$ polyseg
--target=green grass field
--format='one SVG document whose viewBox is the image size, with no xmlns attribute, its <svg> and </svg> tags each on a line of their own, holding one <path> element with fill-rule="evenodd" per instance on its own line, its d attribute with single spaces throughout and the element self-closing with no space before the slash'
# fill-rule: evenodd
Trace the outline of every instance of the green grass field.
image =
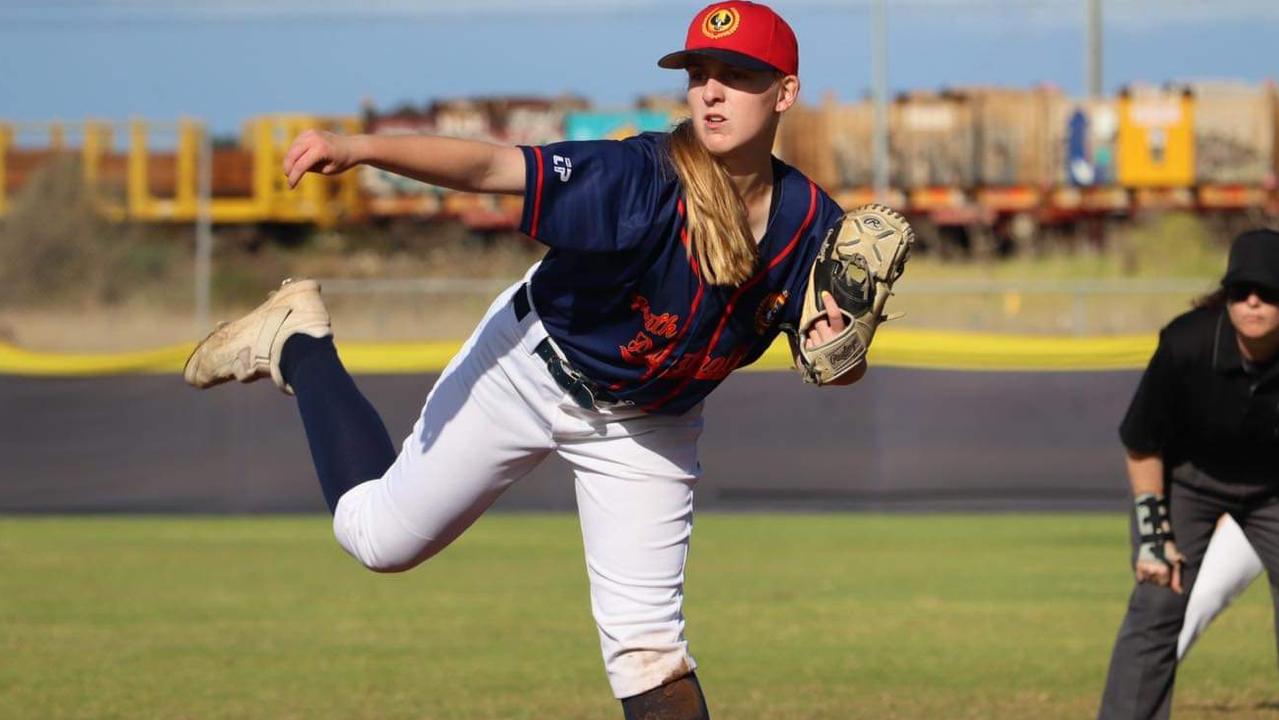
<svg viewBox="0 0 1279 720">
<path fill-rule="evenodd" d="M 405 575 L 380 576 L 361 569 L 332 542 L 327 520 L 319 517 L 193 518 L 2 518 L 0 528 L 0 718 L 464 718 L 611 719 L 621 716 L 604 680 L 589 605 L 578 530 L 573 515 L 497 515 L 487 517 L 440 557 Z M 716 720 L 887 718 L 1083 718 L 1092 715 L 1128 590 L 1126 520 L 1119 515 L 703 515 L 697 518 L 687 586 L 688 637 Z M 1279 717 L 1271 611 L 1262 581 L 1219 620 L 1181 668 L 1176 717 Z"/>
</svg>

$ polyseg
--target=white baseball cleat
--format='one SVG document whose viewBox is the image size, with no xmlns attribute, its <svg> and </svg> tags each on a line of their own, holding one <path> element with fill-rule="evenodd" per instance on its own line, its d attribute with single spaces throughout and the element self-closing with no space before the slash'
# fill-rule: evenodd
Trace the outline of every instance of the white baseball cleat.
<svg viewBox="0 0 1279 720">
<path fill-rule="evenodd" d="M 185 364 L 183 375 L 186 382 L 195 387 L 204 389 L 235 379 L 245 383 L 269 376 L 282 391 L 292 395 L 292 388 L 285 383 L 279 367 L 280 357 L 285 341 L 294 334 L 303 333 L 319 339 L 331 335 L 330 316 L 321 299 L 319 282 L 312 280 L 298 280 L 286 279 L 278 290 L 271 293 L 266 301 L 246 315 L 234 321 L 221 323 L 195 348 Z"/>
</svg>

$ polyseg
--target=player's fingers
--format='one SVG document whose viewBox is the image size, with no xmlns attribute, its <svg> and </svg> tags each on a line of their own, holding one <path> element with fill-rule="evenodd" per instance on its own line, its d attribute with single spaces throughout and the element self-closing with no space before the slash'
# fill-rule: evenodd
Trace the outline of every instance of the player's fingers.
<svg viewBox="0 0 1279 720">
<path fill-rule="evenodd" d="M 1165 545 L 1165 556 L 1169 565 L 1170 587 L 1180 595 L 1183 589 L 1182 580 L 1182 570 L 1185 558 L 1179 551 L 1174 542 L 1167 542 Z"/>
<path fill-rule="evenodd" d="M 831 293 L 823 291 L 822 297 L 830 331 L 834 334 L 841 332 L 844 328 L 844 322 L 842 314 Z"/>
<path fill-rule="evenodd" d="M 1155 575 L 1151 571 L 1150 565 L 1143 563 L 1137 563 L 1137 582 L 1151 582 Z"/>
<path fill-rule="evenodd" d="M 287 176 L 292 169 L 292 167 L 303 154 L 317 143 L 319 138 L 316 132 L 312 130 L 307 130 L 296 137 L 286 152 L 284 160 L 284 171 Z"/>
<path fill-rule="evenodd" d="M 289 173 L 288 180 L 290 188 L 295 188 L 303 175 L 322 160 L 323 152 L 321 148 L 314 146 L 306 150 L 294 164 Z"/>
<path fill-rule="evenodd" d="M 301 150 L 292 160 L 286 169 L 286 177 L 289 187 L 295 187 L 299 178 L 307 171 L 307 157 L 311 150 L 310 146 L 304 146 Z"/>
<path fill-rule="evenodd" d="M 283 159 L 282 168 L 285 174 L 288 175 L 292 167 L 307 147 L 305 136 L 298 136 L 290 145 Z"/>
<path fill-rule="evenodd" d="M 1162 586 L 1166 586 L 1169 582 L 1167 566 L 1162 563 L 1155 563 L 1139 562 L 1136 567 L 1138 582 L 1148 582 Z"/>
<path fill-rule="evenodd" d="M 818 346 L 824 342 L 824 336 L 823 331 L 827 322 L 823 319 L 817 319 L 809 330 L 806 335 L 806 347 L 810 348 Z"/>
</svg>

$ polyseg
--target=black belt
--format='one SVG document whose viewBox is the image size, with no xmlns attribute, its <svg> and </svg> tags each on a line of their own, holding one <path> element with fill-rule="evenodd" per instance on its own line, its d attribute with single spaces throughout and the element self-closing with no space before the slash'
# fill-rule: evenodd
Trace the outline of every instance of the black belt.
<svg viewBox="0 0 1279 720">
<path fill-rule="evenodd" d="M 533 354 L 544 361 L 551 376 L 560 387 L 567 392 L 576 404 L 584 409 L 595 409 L 601 404 L 607 405 L 619 403 L 617 398 L 599 385 L 585 377 L 556 352 L 548 336 L 535 347 Z M 528 284 L 522 284 L 516 291 L 512 304 L 517 321 L 522 321 L 529 313 L 531 309 L 528 297 Z"/>
</svg>

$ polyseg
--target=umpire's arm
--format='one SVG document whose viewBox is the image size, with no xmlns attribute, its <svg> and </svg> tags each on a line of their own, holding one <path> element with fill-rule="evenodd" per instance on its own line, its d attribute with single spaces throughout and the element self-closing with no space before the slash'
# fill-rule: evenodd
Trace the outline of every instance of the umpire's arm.
<svg viewBox="0 0 1279 720">
<path fill-rule="evenodd" d="M 1146 557 L 1140 551 L 1134 567 L 1136 580 L 1140 583 L 1146 582 L 1168 587 L 1178 593 L 1183 592 L 1181 577 L 1181 566 L 1183 558 L 1173 540 L 1164 542 L 1163 559 L 1156 560 Z M 1128 449 L 1126 461 L 1127 469 L 1134 499 L 1147 495 L 1154 495 L 1162 499 L 1165 495 L 1164 464 L 1162 456 L 1158 454 L 1141 454 Z"/>
<path fill-rule="evenodd" d="M 1140 453 L 1128 449 L 1126 460 L 1127 470 L 1132 490 L 1133 498 L 1148 493 L 1163 496 L 1165 491 L 1164 482 L 1164 465 L 1162 456 L 1158 454 Z"/>
</svg>

